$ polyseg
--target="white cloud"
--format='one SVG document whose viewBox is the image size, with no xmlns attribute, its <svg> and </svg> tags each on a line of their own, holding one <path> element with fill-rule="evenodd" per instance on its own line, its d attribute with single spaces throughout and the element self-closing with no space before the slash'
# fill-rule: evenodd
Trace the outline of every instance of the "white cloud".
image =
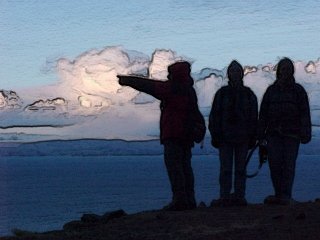
<svg viewBox="0 0 320 240">
<path fill-rule="evenodd" d="M 178 60 L 187 59 L 170 50 L 156 50 L 151 57 L 139 52 L 125 50 L 121 47 L 107 47 L 101 50 L 90 50 L 71 60 L 64 58 L 58 60 L 56 65 L 59 77 L 59 81 L 54 85 L 39 87 L 35 89 L 26 89 L 16 94 L 12 91 L 3 90 L 0 96 L 0 120 L 4 128 L 14 125 L 22 127 L 1 130 L 0 137 L 3 135 L 2 139 L 14 139 L 14 141 L 26 141 L 52 139 L 100 138 L 112 139 L 116 138 L 130 140 L 155 138 L 159 133 L 159 102 L 152 97 L 140 93 L 129 87 L 123 87 L 118 84 L 117 74 L 142 74 L 151 76 L 156 79 L 167 79 L 167 66 Z M 222 86 L 228 84 L 225 76 L 226 68 L 221 70 L 206 68 L 193 74 L 200 107 L 205 114 L 209 112 L 215 92 Z M 320 61 L 309 62 L 296 62 L 296 80 L 304 86 L 308 92 L 312 113 L 312 121 L 318 125 L 320 90 Z M 275 79 L 274 65 L 269 63 L 264 65 L 246 67 L 247 74 L 244 78 L 244 84 L 252 89 L 256 94 L 260 103 L 265 90 Z M 25 128 L 21 126 L 43 125 L 41 128 Z M 14 134 L 15 138 L 10 138 L 10 134 Z"/>
</svg>

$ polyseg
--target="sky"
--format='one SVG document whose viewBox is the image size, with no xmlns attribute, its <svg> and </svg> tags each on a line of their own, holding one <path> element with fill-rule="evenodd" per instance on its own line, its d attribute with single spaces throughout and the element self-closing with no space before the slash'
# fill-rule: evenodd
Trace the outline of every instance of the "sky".
<svg viewBox="0 0 320 240">
<path fill-rule="evenodd" d="M 54 0 L 0 0 L 0 88 L 7 90 L 54 84 L 60 79 L 56 69 L 58 59 L 64 58 L 72 60 L 92 49 L 102 50 L 108 46 L 121 46 L 126 49 L 141 52 L 151 57 L 152 53 L 157 49 L 170 49 L 184 56 L 193 61 L 193 71 L 199 71 L 203 68 L 208 67 L 222 69 L 233 59 L 237 59 L 244 65 L 253 65 L 275 63 L 281 56 L 288 56 L 295 60 L 309 61 L 318 59 L 320 55 L 320 46 L 319 42 L 320 32 L 320 3 L 316 0 L 298 1 L 284 0 L 279 0 L 262 1 L 258 0 L 230 1 L 219 1 L 197 0 L 190 1 L 166 0 L 161 1 L 143 0 L 138 1 L 130 0 L 80 0 L 74 1 Z"/>
<path fill-rule="evenodd" d="M 159 78 L 166 77 L 166 66 L 176 60 L 185 59 L 192 61 L 192 68 L 200 109 L 207 120 L 215 92 L 225 84 L 225 68 L 234 58 L 244 65 L 258 67 L 244 77 L 244 84 L 252 89 L 260 101 L 265 90 L 275 79 L 274 67 L 281 57 L 286 56 L 295 61 L 297 82 L 304 86 L 309 95 L 313 127 L 313 135 L 308 154 L 319 155 L 320 129 L 320 5 L 318 0 L 134 0 L 0 0 L 0 144 L 42 141 L 93 138 L 102 139 L 146 140 L 159 138 L 159 102 L 128 87 L 122 87 L 117 84 L 116 74 L 144 73 L 149 72 Z"/>
<path fill-rule="evenodd" d="M 233 59 L 237 59 L 245 68 L 246 74 L 243 83 L 253 89 L 260 103 L 264 91 L 275 79 L 274 67 L 282 56 L 287 56 L 294 60 L 296 69 L 295 79 L 306 88 L 310 99 L 312 119 L 314 127 L 314 136 L 319 137 L 320 115 L 320 23 L 320 3 L 314 0 L 299 1 L 285 0 L 272 0 L 268 1 L 250 0 L 213 1 L 199 0 L 190 1 L 166 0 L 161 1 L 141 0 L 80 0 L 76 1 L 54 0 L 0 0 L 0 142 L 24 142 L 59 139 L 76 139 L 89 138 L 139 140 L 154 139 L 159 137 L 159 102 L 153 98 L 127 87 L 121 87 L 118 83 L 117 74 L 149 74 L 149 77 L 161 80 L 167 78 L 167 66 L 178 60 L 187 60 L 192 62 L 192 70 L 200 109 L 207 119 L 215 92 L 226 83 L 225 69 Z"/>
</svg>

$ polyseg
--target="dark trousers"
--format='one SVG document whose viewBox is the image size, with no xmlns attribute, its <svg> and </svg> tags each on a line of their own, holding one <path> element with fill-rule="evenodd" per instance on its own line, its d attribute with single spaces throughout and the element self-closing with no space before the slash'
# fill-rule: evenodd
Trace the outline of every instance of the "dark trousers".
<svg viewBox="0 0 320 240">
<path fill-rule="evenodd" d="M 196 204 L 195 200 L 194 185 L 194 178 L 193 171 L 191 165 L 191 159 L 192 155 L 190 146 L 186 146 L 175 141 L 166 141 L 164 144 L 164 158 L 170 182 L 173 195 L 172 200 L 174 202 L 181 202 L 192 206 Z"/>
<path fill-rule="evenodd" d="M 275 135 L 267 137 L 268 143 L 268 159 L 271 177 L 276 196 L 282 198 L 290 199 L 292 196 L 292 189 L 295 175 L 295 171 L 296 161 L 298 155 L 300 140 L 292 137 L 288 137 L 279 135 Z"/>
<path fill-rule="evenodd" d="M 236 198 L 245 198 L 246 178 L 246 158 L 248 151 L 248 141 L 243 141 L 245 142 L 237 143 L 223 142 L 219 148 L 220 166 L 220 175 L 219 179 L 220 187 L 220 198 L 226 198 L 230 197 L 232 187 L 232 183 L 233 161 L 235 164 L 234 193 Z"/>
</svg>

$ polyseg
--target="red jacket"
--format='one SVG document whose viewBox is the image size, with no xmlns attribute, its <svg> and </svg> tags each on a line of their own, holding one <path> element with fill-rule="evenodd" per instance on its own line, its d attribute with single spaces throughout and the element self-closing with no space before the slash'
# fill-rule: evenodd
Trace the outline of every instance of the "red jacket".
<svg viewBox="0 0 320 240">
<path fill-rule="evenodd" d="M 190 136 L 190 120 L 194 103 L 198 109 L 197 102 L 197 97 L 194 88 L 192 87 L 193 83 L 193 79 L 188 76 L 179 77 L 168 75 L 169 81 L 162 81 L 130 76 L 119 76 L 119 84 L 130 86 L 140 91 L 144 92 L 153 96 L 161 101 L 160 108 L 161 108 L 160 125 L 160 139 L 162 144 L 167 140 L 176 140 L 181 143 L 189 146 L 193 146 L 193 141 Z"/>
</svg>

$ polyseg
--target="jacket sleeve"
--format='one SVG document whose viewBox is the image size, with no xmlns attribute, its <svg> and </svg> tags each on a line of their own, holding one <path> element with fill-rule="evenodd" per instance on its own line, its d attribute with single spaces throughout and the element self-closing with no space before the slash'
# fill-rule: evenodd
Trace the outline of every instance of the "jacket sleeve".
<svg viewBox="0 0 320 240">
<path fill-rule="evenodd" d="M 125 86 L 129 86 L 137 90 L 148 94 L 151 95 L 156 98 L 161 100 L 167 91 L 168 88 L 166 82 L 160 81 L 155 80 L 141 77 L 133 76 L 118 75 L 119 83 L 120 85 Z"/>
<path fill-rule="evenodd" d="M 257 98 L 255 94 L 250 90 L 250 103 L 251 107 L 250 118 L 250 131 L 249 136 L 250 134 L 250 140 L 254 142 L 257 140 L 257 136 L 258 118 L 258 107 Z"/>
<path fill-rule="evenodd" d="M 269 99 L 269 90 L 268 88 L 263 96 L 262 101 L 260 107 L 258 123 L 258 127 L 257 131 L 258 139 L 259 141 L 264 140 L 268 125 L 268 117 Z"/>
<path fill-rule="evenodd" d="M 218 90 L 216 94 L 215 95 L 209 117 L 209 125 L 208 127 L 211 135 L 212 141 L 212 145 L 217 148 L 218 148 L 222 140 L 221 125 L 221 90 Z"/>
<path fill-rule="evenodd" d="M 301 87 L 300 94 L 300 102 L 299 100 L 300 106 L 299 105 L 300 111 L 300 137 L 301 143 L 305 144 L 311 141 L 312 123 L 311 124 L 310 108 L 309 103 L 308 96 L 305 90 Z"/>
</svg>

